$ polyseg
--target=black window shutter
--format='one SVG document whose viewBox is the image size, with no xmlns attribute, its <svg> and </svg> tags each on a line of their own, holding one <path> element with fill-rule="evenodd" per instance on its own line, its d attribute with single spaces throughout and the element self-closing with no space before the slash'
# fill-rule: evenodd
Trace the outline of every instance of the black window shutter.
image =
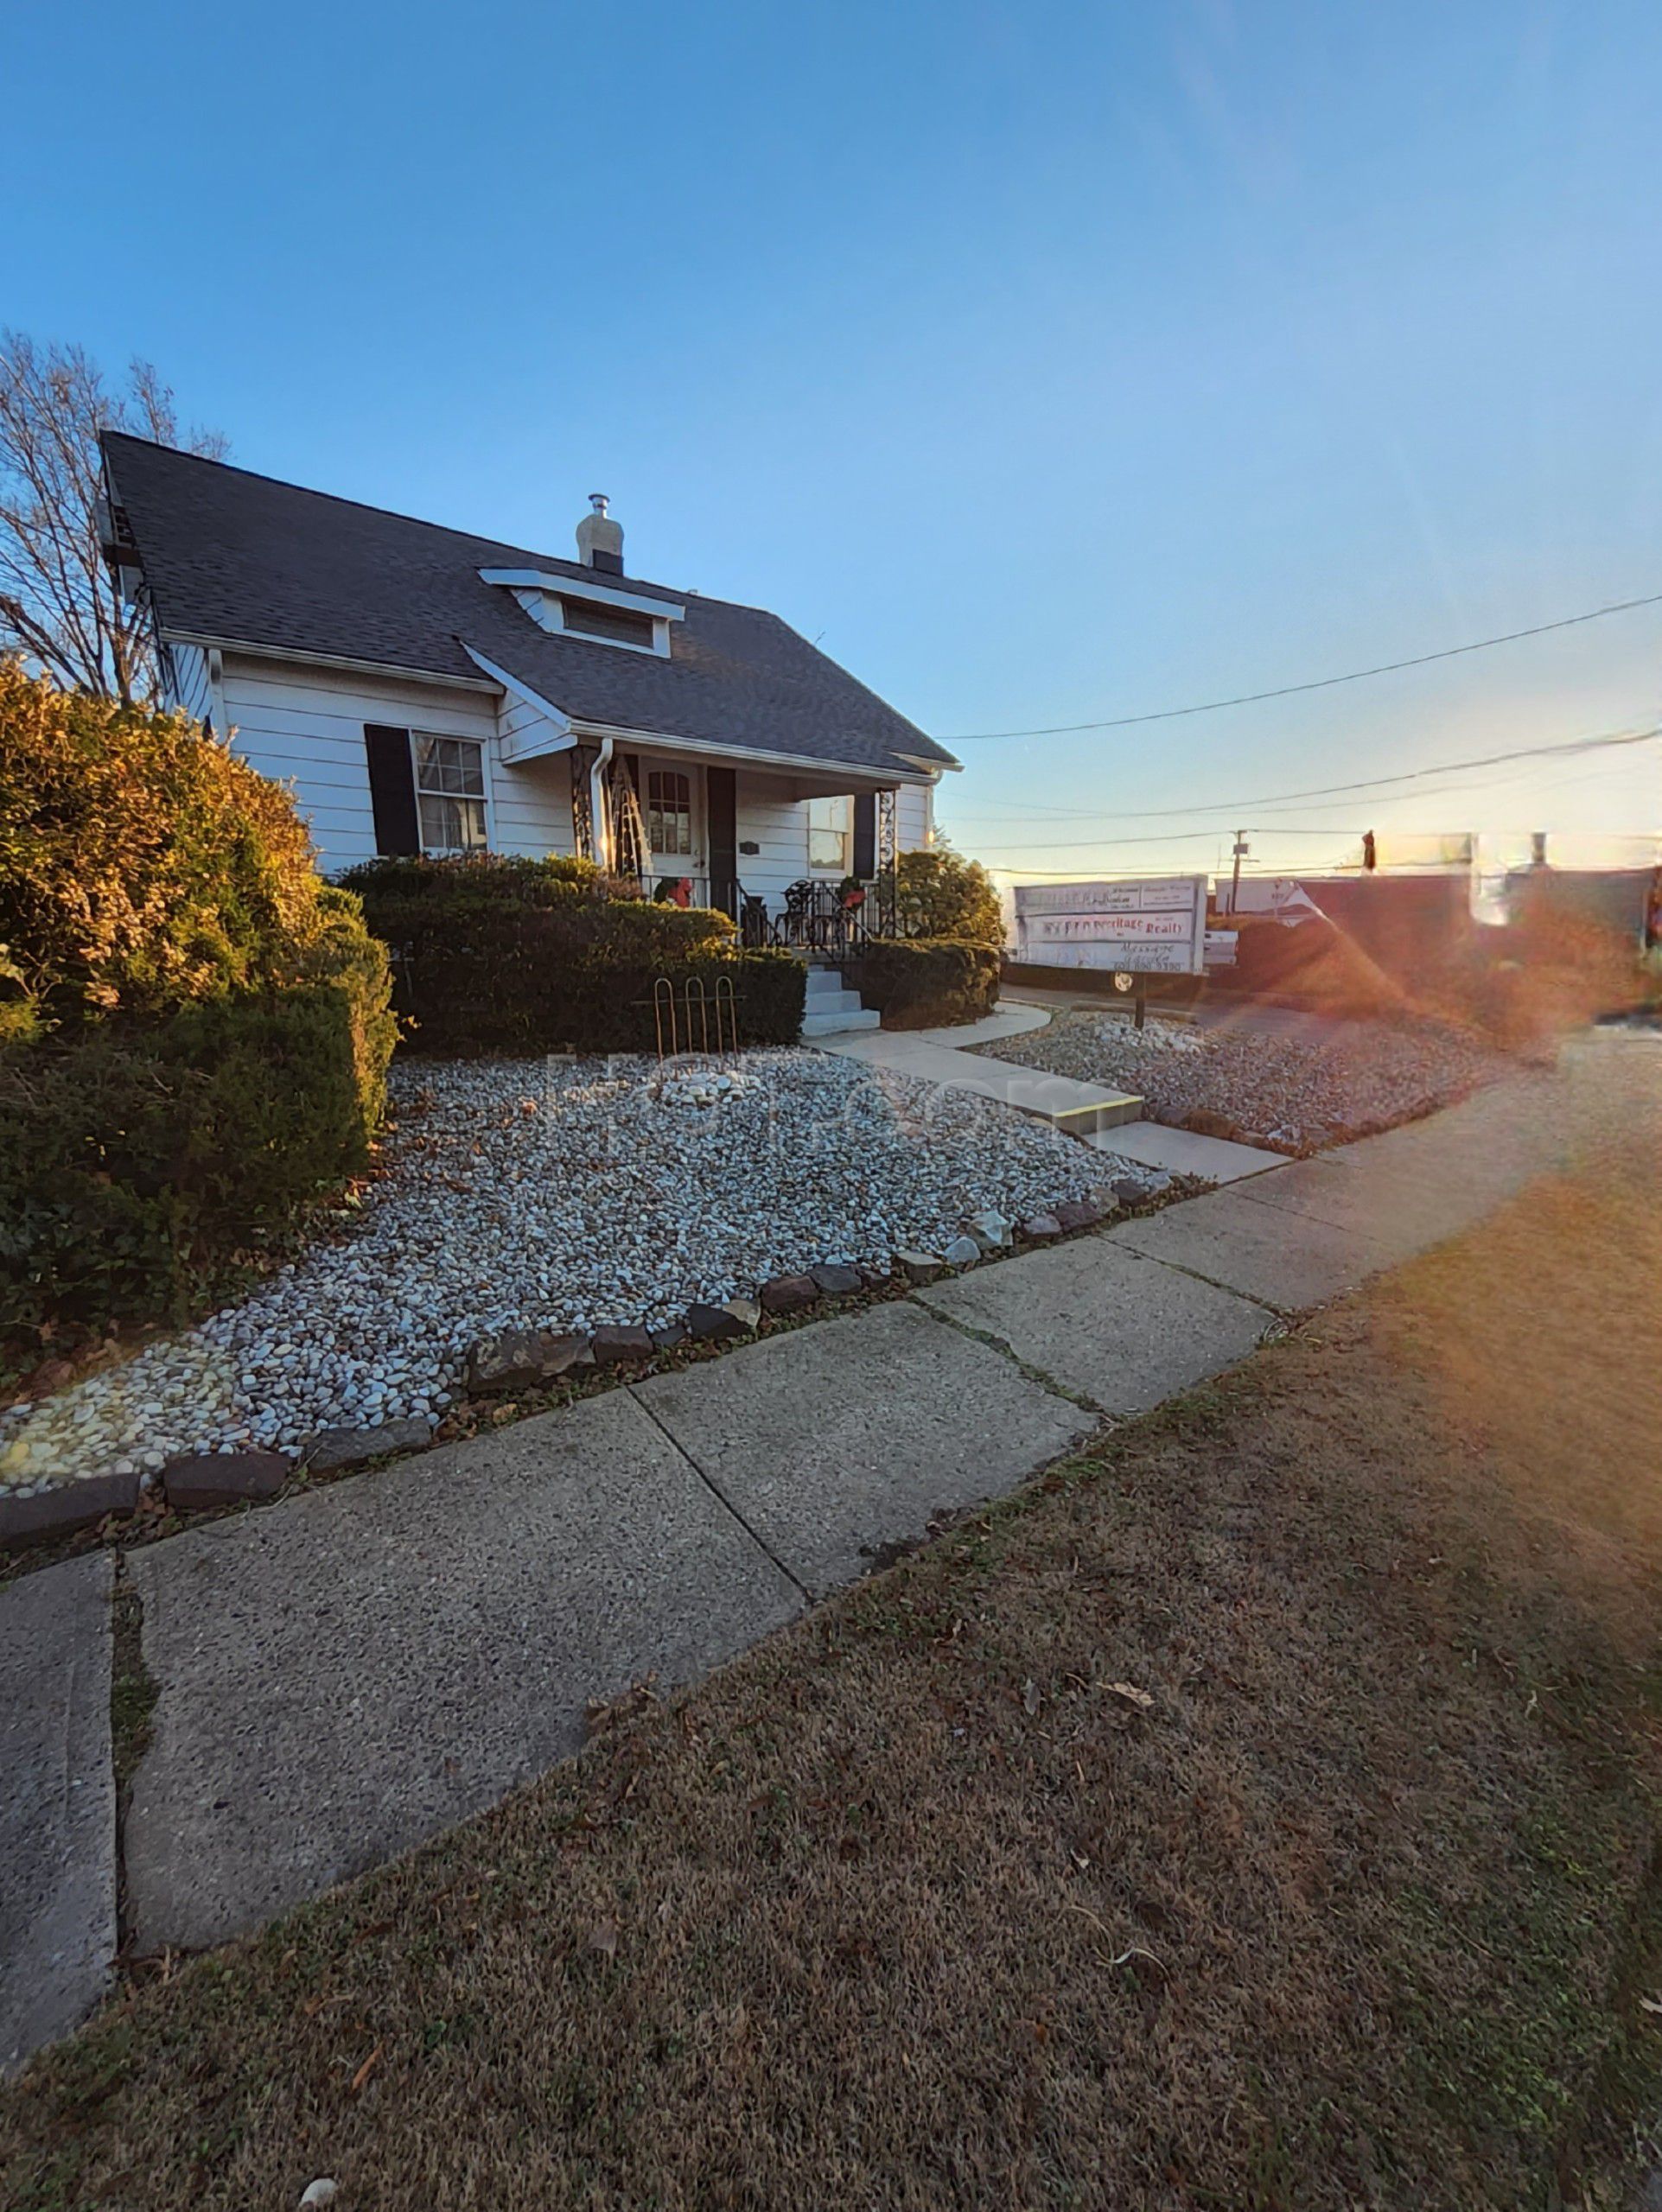
<svg viewBox="0 0 1662 2212">
<path fill-rule="evenodd" d="M 876 794 L 856 795 L 853 804 L 852 874 L 863 880 L 872 879 L 876 872 Z"/>
<path fill-rule="evenodd" d="M 409 730 L 400 728 L 366 724 L 365 737 L 377 853 L 383 856 L 419 855 L 421 844 Z"/>
</svg>

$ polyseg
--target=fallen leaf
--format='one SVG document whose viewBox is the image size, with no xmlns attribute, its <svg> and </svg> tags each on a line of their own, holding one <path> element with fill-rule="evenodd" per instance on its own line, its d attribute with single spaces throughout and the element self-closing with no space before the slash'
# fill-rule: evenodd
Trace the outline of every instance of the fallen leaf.
<svg viewBox="0 0 1662 2212">
<path fill-rule="evenodd" d="M 353 2075 L 349 2087 L 349 2094 L 355 2095 L 361 2091 L 381 2057 L 383 2046 L 378 2044 Z"/>
<path fill-rule="evenodd" d="M 1022 1700 L 1026 1711 L 1029 1716 L 1035 1716 L 1041 1706 L 1041 1694 L 1034 1680 L 1029 1677 L 1024 1684 Z"/>
<path fill-rule="evenodd" d="M 615 1922 L 607 1921 L 596 1924 L 584 1939 L 583 1949 L 609 1958 L 616 1955 L 619 1939 L 619 1930 Z"/>
<path fill-rule="evenodd" d="M 1151 1708 L 1155 1701 L 1153 1694 L 1142 1688 L 1126 1681 L 1114 1681 L 1107 1685 L 1110 1693 L 1123 1699 L 1142 1709 Z"/>
</svg>

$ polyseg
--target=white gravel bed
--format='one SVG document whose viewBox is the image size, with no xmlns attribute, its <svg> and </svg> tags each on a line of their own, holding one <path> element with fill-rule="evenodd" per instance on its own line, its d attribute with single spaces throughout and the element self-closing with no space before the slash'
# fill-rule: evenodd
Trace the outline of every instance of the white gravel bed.
<svg viewBox="0 0 1662 2212">
<path fill-rule="evenodd" d="M 819 1262 L 886 1264 L 896 1249 L 940 1247 L 985 1207 L 1019 1219 L 1138 1170 L 997 1104 L 832 1056 L 792 1047 L 664 1071 L 646 1058 L 423 1063 L 394 1068 L 388 1165 L 350 1235 L 314 1246 L 240 1303 L 38 1402 L 0 1412 L 0 1482 L 15 1494 L 111 1470 L 151 1473 L 180 1452 L 296 1446 L 320 1428 L 443 1414 L 458 1389 L 469 1345 L 510 1329 L 668 1324 L 697 1299 L 718 1302 Z"/>
<path fill-rule="evenodd" d="M 1312 1037 L 1240 1029 L 1207 1029 L 1156 1019 L 1140 1033 L 1123 1015 L 1083 1013 L 1062 1016 L 1048 1028 L 977 1049 L 989 1055 L 1067 1077 L 1111 1084 L 1143 1096 L 1149 1116 L 1181 1121 L 1194 1110 L 1209 1111 L 1283 1149 L 1305 1151 L 1426 1114 L 1517 1068 L 1515 1064 L 1461 1032 L 1430 1022 L 1342 1021 Z"/>
</svg>

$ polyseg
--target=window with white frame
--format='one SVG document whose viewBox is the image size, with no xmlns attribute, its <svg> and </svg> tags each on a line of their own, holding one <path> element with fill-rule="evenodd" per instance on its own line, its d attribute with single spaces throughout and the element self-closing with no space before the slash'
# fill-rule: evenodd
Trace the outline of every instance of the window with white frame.
<svg viewBox="0 0 1662 2212">
<path fill-rule="evenodd" d="M 426 853 L 453 853 L 484 850 L 487 842 L 483 741 L 414 733 L 411 741 L 422 849 Z"/>
<path fill-rule="evenodd" d="M 691 780 L 689 773 L 653 768 L 646 773 L 646 829 L 648 843 L 655 858 L 660 856 L 691 856 L 695 851 L 693 830 Z"/>
<path fill-rule="evenodd" d="M 852 829 L 852 800 L 846 796 L 812 799 L 808 804 L 809 867 L 816 869 L 834 870 L 844 874 L 849 873 Z"/>
</svg>

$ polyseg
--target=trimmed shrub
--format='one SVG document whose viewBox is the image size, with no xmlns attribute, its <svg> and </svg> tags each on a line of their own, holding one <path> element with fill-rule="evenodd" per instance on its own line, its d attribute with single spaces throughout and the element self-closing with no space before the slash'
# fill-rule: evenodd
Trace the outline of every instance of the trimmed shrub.
<svg viewBox="0 0 1662 2212">
<path fill-rule="evenodd" d="M 870 940 L 860 963 L 856 985 L 866 1005 L 878 1010 L 887 1028 L 925 1027 L 972 1021 L 990 1012 L 997 999 L 1001 956 L 995 946 L 950 938 Z"/>
<path fill-rule="evenodd" d="M 115 1326 L 179 1319 L 291 1236 L 309 1207 L 367 1166 L 397 1028 L 385 950 L 367 933 L 357 899 L 322 880 L 290 798 L 181 717 L 61 692 L 0 659 L 0 1355 L 11 1365 Z"/>
<path fill-rule="evenodd" d="M 50 1340 L 61 1348 L 112 1326 L 181 1319 L 231 1287 L 245 1268 L 285 1244 L 310 1207 L 368 1165 L 371 1127 L 365 1100 L 365 1035 L 376 1019 L 342 977 L 280 991 L 210 999 L 140 1021 L 116 1019 L 0 1047 L 0 1338 L 9 1363 L 27 1367 Z"/>
<path fill-rule="evenodd" d="M 678 995 L 696 978 L 711 993 L 723 976 L 733 983 L 742 1043 L 792 1043 L 799 1031 L 806 984 L 805 969 L 786 953 L 738 949 L 734 923 L 723 913 L 640 899 L 584 862 L 491 859 L 381 861 L 352 872 L 343 880 L 361 898 L 366 923 L 391 952 L 397 1010 L 412 1023 L 415 1050 L 445 1054 L 633 1052 L 651 1049 L 654 1040 L 653 993 L 657 978 L 667 977 Z"/>
<path fill-rule="evenodd" d="M 906 938 L 961 940 L 1000 948 L 1005 937 L 1000 897 L 981 863 L 963 857 L 946 845 L 899 854 L 892 874 L 879 880 L 879 896 L 886 907 L 892 898 L 897 931 Z"/>
</svg>

